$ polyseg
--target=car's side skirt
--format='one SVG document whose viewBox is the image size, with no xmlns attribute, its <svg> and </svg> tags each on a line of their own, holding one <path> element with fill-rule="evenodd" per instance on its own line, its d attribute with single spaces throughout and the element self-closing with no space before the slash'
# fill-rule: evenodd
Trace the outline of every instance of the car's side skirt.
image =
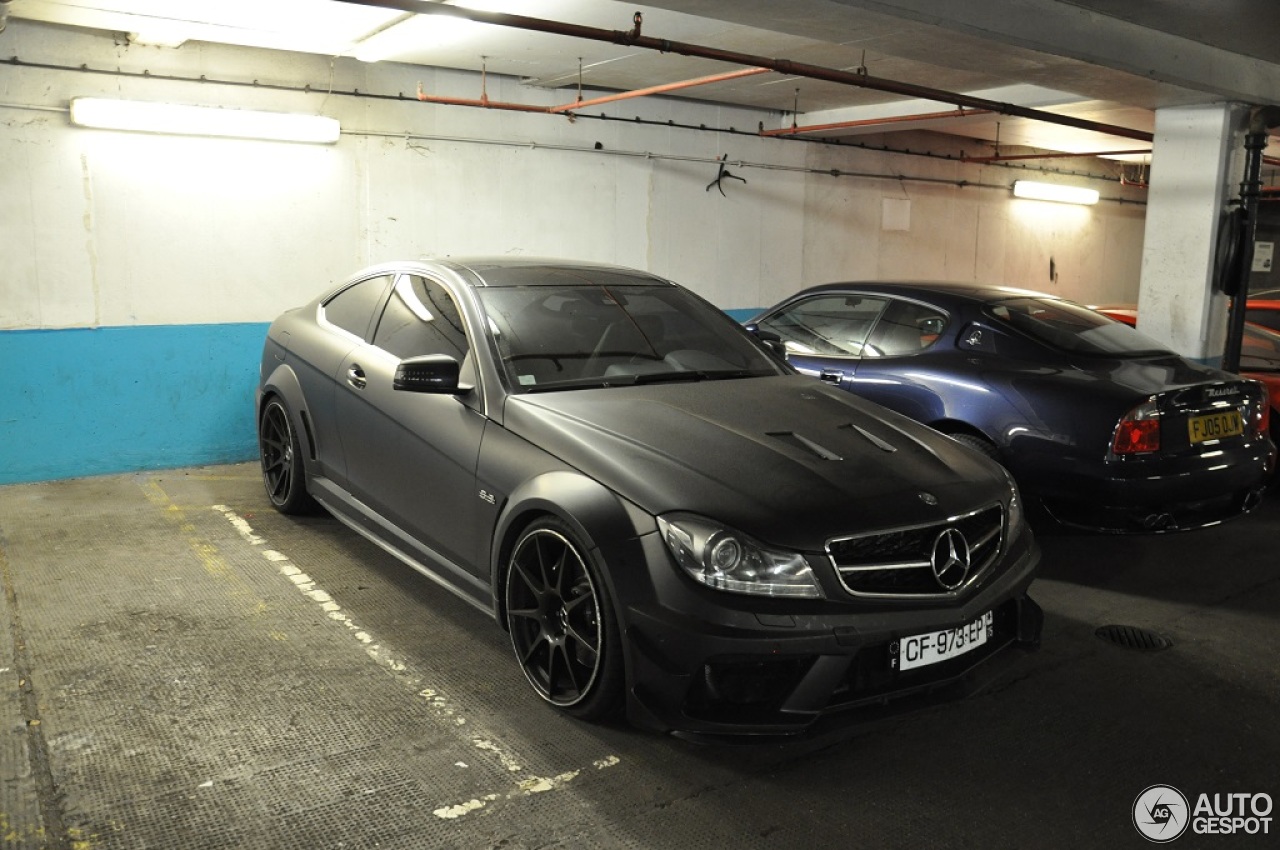
<svg viewBox="0 0 1280 850">
<path fill-rule="evenodd" d="M 492 617 L 496 617 L 491 590 L 488 584 L 477 579 L 460 566 L 411 538 L 402 530 L 326 478 L 313 476 L 308 483 L 311 496 L 341 522 L 370 541 L 461 599 Z M 415 553 L 406 550 L 411 546 Z"/>
</svg>

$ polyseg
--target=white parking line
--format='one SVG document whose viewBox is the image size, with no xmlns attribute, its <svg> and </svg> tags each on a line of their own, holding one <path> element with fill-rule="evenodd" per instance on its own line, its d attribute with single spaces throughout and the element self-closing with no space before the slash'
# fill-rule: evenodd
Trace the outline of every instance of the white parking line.
<svg viewBox="0 0 1280 850">
<path fill-rule="evenodd" d="M 267 547 L 267 541 L 255 532 L 251 525 L 227 505 L 213 505 L 212 509 L 222 514 L 248 544 L 259 549 L 263 557 L 302 594 L 321 609 L 329 619 L 344 626 L 372 660 L 412 685 L 417 695 L 425 700 L 432 713 L 444 723 L 458 727 L 469 726 L 472 731 L 469 740 L 472 746 L 491 755 L 511 774 L 525 773 L 522 761 L 506 747 L 495 742 L 495 736 L 463 714 L 460 708 L 435 688 L 423 686 L 422 677 L 411 672 L 406 664 L 385 649 L 372 633 L 358 625 L 325 590 L 281 552 Z M 573 770 L 550 777 L 527 775 L 518 780 L 515 790 L 502 794 L 495 793 L 434 810 L 433 814 L 442 819 L 456 819 L 499 799 L 509 799 L 557 790 L 578 778 L 582 770 Z M 597 771 L 613 767 L 621 761 L 617 756 L 611 755 L 594 762 L 592 766 Z"/>
</svg>

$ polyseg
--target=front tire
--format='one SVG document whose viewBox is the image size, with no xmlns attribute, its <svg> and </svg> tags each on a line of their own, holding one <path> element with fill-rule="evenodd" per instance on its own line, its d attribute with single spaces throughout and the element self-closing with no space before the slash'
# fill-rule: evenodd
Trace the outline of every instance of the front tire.
<svg viewBox="0 0 1280 850">
<path fill-rule="evenodd" d="M 264 407 L 259 422 L 259 444 L 264 486 L 269 499 L 276 510 L 288 515 L 315 513 L 318 505 L 307 492 L 301 446 L 287 409 L 279 397 L 272 397 Z"/>
<path fill-rule="evenodd" d="M 572 716 L 589 721 L 604 719 L 618 708 L 623 688 L 621 641 L 614 608 L 599 569 L 565 522 L 548 516 L 533 523 L 521 534 L 508 559 L 504 595 L 507 628 L 516 657 L 529 683 L 544 701 Z"/>
<path fill-rule="evenodd" d="M 949 434 L 956 441 L 974 450 L 988 458 L 1003 465 L 998 449 L 986 439 L 965 433 Z"/>
</svg>

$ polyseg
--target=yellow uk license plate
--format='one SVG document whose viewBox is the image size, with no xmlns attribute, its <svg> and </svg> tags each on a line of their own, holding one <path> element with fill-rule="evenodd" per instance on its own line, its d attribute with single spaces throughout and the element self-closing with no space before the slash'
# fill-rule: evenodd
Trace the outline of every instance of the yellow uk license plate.
<svg viewBox="0 0 1280 850">
<path fill-rule="evenodd" d="M 1243 421 L 1240 413 L 1236 410 L 1192 417 L 1188 420 L 1189 440 L 1194 444 L 1227 437 L 1238 436 L 1243 433 Z"/>
</svg>

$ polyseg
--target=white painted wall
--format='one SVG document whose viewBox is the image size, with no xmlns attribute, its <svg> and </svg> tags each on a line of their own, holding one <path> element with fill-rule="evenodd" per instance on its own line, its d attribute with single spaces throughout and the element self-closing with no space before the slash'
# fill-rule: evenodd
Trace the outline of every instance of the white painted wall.
<svg viewBox="0 0 1280 850">
<path fill-rule="evenodd" d="M 412 97 L 419 80 L 436 95 L 479 97 L 479 76 L 342 60 L 192 44 L 177 50 L 134 46 L 110 38 L 14 21 L 0 38 L 0 53 L 35 62 L 150 72 L 149 78 L 4 65 L 0 75 L 0 329 L 266 321 L 367 263 L 417 255 L 518 254 L 612 262 L 651 270 L 682 282 L 723 308 L 763 307 L 805 285 L 839 279 L 899 277 L 980 280 L 1044 289 L 1086 301 L 1136 301 L 1144 207 L 1104 203 L 1089 209 L 1014 200 L 1000 189 L 804 173 L 804 168 L 1002 184 L 1032 173 L 923 158 L 677 128 L 420 104 Z M 340 118 L 347 135 L 332 147 L 115 133 L 72 128 L 64 111 L 71 96 L 99 95 L 321 113 Z M 614 115 L 751 130 L 767 114 L 651 98 L 593 108 Z M 570 97 L 490 77 L 487 94 L 492 99 L 552 105 Z M 199 76 L 313 88 L 310 93 L 161 80 L 159 75 Z M 705 188 L 717 171 L 710 159 L 726 153 L 747 184 L 725 181 L 726 198 Z M 323 92 L 332 89 L 409 96 L 407 101 L 364 99 Z"/>
<path fill-rule="evenodd" d="M 1015 199 L 1009 190 L 982 185 L 1011 186 L 1014 179 L 1036 179 L 1093 186 L 1109 197 L 1142 198 L 1116 184 L 937 159 L 926 159 L 810 146 L 810 164 L 819 169 L 840 168 L 976 184 L 964 187 L 924 182 L 810 177 L 806 202 L 805 280 L 810 283 L 845 278 L 976 280 L 1047 291 L 1086 303 L 1137 302 L 1145 205 L 1108 203 L 1087 207 Z M 909 230 L 897 229 L 904 214 L 909 220 Z"/>
</svg>

